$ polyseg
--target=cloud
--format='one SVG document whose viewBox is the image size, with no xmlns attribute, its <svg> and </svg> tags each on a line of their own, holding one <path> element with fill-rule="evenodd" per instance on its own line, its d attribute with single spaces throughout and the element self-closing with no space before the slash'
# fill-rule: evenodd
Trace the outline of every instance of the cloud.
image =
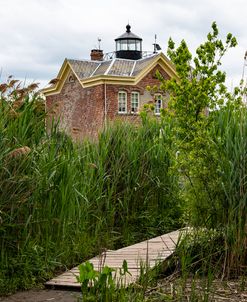
<svg viewBox="0 0 247 302">
<path fill-rule="evenodd" d="M 96 46 L 98 36 L 102 39 L 101 45 L 105 52 L 110 52 L 115 50 L 114 39 L 125 31 L 126 24 L 130 22 L 133 32 L 143 38 L 143 49 L 152 51 L 152 43 L 154 43 L 154 35 L 158 34 L 158 42 L 166 53 L 167 42 L 170 35 L 177 43 L 184 38 L 192 51 L 204 40 L 212 22 L 216 19 L 223 37 L 228 32 L 235 34 L 239 41 L 239 46 L 227 56 L 224 62 L 230 77 L 235 78 L 242 73 L 243 56 L 247 47 L 247 40 L 244 26 L 246 7 L 246 0 L 235 0 L 233 6 L 232 1 L 214 0 L 201 1 L 191 0 L 184 1 L 180 0 L 132 0 L 119 1 L 107 0 L 103 1 L 97 0 L 92 1 L 70 0 L 55 0 L 51 1 L 45 0 L 26 0 L 22 1 L 16 0 L 1 0 L 0 21 L 0 36 L 1 40 L 0 59 L 0 68 L 2 72 L 2 77 L 9 74 L 13 74 L 17 77 L 35 79 L 39 81 L 47 82 L 57 74 L 64 58 L 89 58 L 90 50 Z"/>
</svg>

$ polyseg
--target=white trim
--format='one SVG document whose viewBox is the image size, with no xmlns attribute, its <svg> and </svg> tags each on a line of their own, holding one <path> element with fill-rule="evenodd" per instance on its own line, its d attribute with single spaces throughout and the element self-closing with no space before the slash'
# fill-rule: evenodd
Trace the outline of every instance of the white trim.
<svg viewBox="0 0 247 302">
<path fill-rule="evenodd" d="M 156 115 L 160 115 L 161 114 L 160 111 L 163 107 L 163 98 L 162 94 L 158 93 L 160 94 L 155 94 L 155 101 L 154 114 Z M 159 110 L 160 108 L 159 112 L 156 112 L 156 102 L 160 100 L 161 102 L 160 107 Z M 156 100 L 157 97 L 161 97 L 157 99 Z"/>
<path fill-rule="evenodd" d="M 132 68 L 131 72 L 129 76 L 132 76 L 133 73 L 135 68 L 136 64 L 137 61 L 135 61 Z"/>
<path fill-rule="evenodd" d="M 140 100 L 140 93 L 137 91 L 132 91 L 131 94 L 131 101 L 130 99 L 131 103 L 130 101 L 131 105 L 131 113 L 134 114 L 138 113 L 139 112 Z M 132 96 L 133 94 L 137 94 L 138 96 L 138 101 L 137 105 L 138 105 L 136 109 L 138 110 L 136 111 L 132 111 Z"/>
<path fill-rule="evenodd" d="M 107 75 L 110 70 L 111 69 L 113 65 L 116 60 L 116 58 L 114 58 L 109 66 L 105 72 L 104 75 Z"/>
<path fill-rule="evenodd" d="M 127 114 L 128 110 L 127 109 L 127 102 L 128 104 L 127 99 L 127 92 L 125 91 L 120 90 L 119 92 L 118 90 L 118 114 Z M 119 111 L 119 94 L 121 93 L 125 95 L 125 111 Z"/>
<path fill-rule="evenodd" d="M 107 98 L 106 85 L 106 81 L 104 84 L 104 108 L 105 106 L 104 111 L 104 125 L 106 129 L 107 123 Z"/>
<path fill-rule="evenodd" d="M 98 64 L 98 65 L 95 69 L 90 76 L 91 78 L 97 70 L 101 65 L 103 63 Z"/>
</svg>

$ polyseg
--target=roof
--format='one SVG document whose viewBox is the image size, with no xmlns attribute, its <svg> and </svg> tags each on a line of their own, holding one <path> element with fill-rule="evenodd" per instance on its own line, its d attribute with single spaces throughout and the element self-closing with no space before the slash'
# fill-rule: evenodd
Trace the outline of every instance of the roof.
<svg viewBox="0 0 247 302">
<path fill-rule="evenodd" d="M 142 42 L 142 38 L 141 38 L 130 31 L 131 26 L 128 24 L 126 27 L 126 32 L 117 38 L 116 37 L 115 41 L 128 39 L 133 40 L 141 40 Z"/>
<path fill-rule="evenodd" d="M 126 32 L 120 36 L 119 37 L 115 39 L 115 41 L 127 39 L 134 40 L 138 39 L 136 40 L 141 40 L 143 39 L 131 32 Z"/>
<path fill-rule="evenodd" d="M 159 55 L 157 54 L 154 55 L 149 57 L 148 57 L 136 61 L 136 64 L 132 74 L 133 76 L 137 76 L 141 71 L 142 73 L 142 70 L 146 68 L 146 66 L 150 65 L 154 59 Z"/>
<path fill-rule="evenodd" d="M 91 61 L 87 61 L 73 60 L 71 59 L 67 61 L 70 63 L 70 64 L 74 72 L 77 74 L 78 78 L 83 79 L 81 78 L 86 78 L 90 77 L 95 69 L 97 68 L 99 64 L 97 62 Z"/>
<path fill-rule="evenodd" d="M 140 80 L 154 68 L 158 65 L 171 77 L 178 78 L 175 67 L 162 52 L 137 60 L 133 60 L 117 58 L 105 61 L 78 60 L 70 59 L 65 59 L 65 60 L 57 76 L 58 81 L 54 84 L 41 90 L 46 95 L 59 94 L 67 78 L 72 71 L 83 87 L 90 87 L 95 85 L 104 84 L 107 84 L 137 85 Z"/>
<path fill-rule="evenodd" d="M 121 76 L 125 77 L 134 76 L 138 75 L 146 66 L 150 64 L 150 62 L 154 60 L 157 55 L 156 54 L 149 57 L 137 60 L 131 60 L 116 58 L 106 61 L 97 61 L 79 60 L 75 60 L 69 59 L 67 60 L 70 65 L 72 69 L 80 80 L 93 77 L 94 76 L 106 75 L 115 76 Z"/>
</svg>

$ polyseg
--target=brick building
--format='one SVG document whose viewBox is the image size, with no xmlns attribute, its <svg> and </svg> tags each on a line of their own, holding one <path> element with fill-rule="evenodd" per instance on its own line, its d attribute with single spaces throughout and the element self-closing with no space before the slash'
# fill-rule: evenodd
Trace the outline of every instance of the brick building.
<svg viewBox="0 0 247 302">
<path fill-rule="evenodd" d="M 95 137 L 99 131 L 109 122 L 117 119 L 135 121 L 139 119 L 138 114 L 145 103 L 153 102 L 155 107 L 154 114 L 160 115 L 160 109 L 165 106 L 167 96 L 158 93 L 154 95 L 147 91 L 146 87 L 149 86 L 159 85 L 159 81 L 156 77 L 157 69 L 165 79 L 173 77 L 177 77 L 173 66 L 163 53 L 157 53 L 156 51 L 151 55 L 143 57 L 142 49 L 142 39 L 137 36 L 130 31 L 130 26 L 126 25 L 126 33 L 116 39 L 116 51 L 111 59 L 104 59 L 103 51 L 99 49 L 95 49 L 91 51 L 91 60 L 75 60 L 65 59 L 57 77 L 58 79 L 53 85 L 43 90 L 46 97 L 46 106 L 48 114 L 48 126 L 54 120 L 59 120 L 59 127 L 76 140 L 80 140 L 86 137 Z"/>
</svg>

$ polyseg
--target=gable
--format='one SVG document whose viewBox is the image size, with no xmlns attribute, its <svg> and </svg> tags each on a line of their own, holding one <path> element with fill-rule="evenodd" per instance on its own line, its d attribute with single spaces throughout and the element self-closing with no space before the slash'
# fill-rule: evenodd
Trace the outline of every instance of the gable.
<svg viewBox="0 0 247 302">
<path fill-rule="evenodd" d="M 97 61 L 91 61 L 65 60 L 61 68 L 57 77 L 59 80 L 57 84 L 42 90 L 45 95 L 59 94 L 66 80 L 71 73 L 76 77 L 84 89 L 85 88 L 103 84 L 122 85 L 136 85 L 151 72 L 156 68 L 163 70 L 165 74 L 167 74 L 169 78 L 178 78 L 174 66 L 163 53 L 159 53 L 159 54 L 135 61 L 122 59 L 114 59 L 110 61 L 105 61 L 101 62 Z"/>
<path fill-rule="evenodd" d="M 72 69 L 70 64 L 69 64 L 67 59 L 65 59 L 61 68 L 56 78 L 58 80 L 57 83 L 49 87 L 45 88 L 41 90 L 44 95 L 46 96 L 50 95 L 59 94 L 61 91 L 66 81 L 70 81 L 70 79 L 72 76 L 74 80 L 78 80 L 80 84 L 81 83 L 80 79 L 78 77 L 73 69 Z"/>
<path fill-rule="evenodd" d="M 144 69 L 141 72 L 137 77 L 136 80 L 136 84 L 139 82 L 148 74 L 153 70 L 157 69 L 164 72 L 164 73 L 168 75 L 169 78 L 174 78 L 178 79 L 178 77 L 176 73 L 175 68 L 173 65 L 166 57 L 163 53 L 160 53 L 160 54 L 155 61 L 150 64 Z"/>
<path fill-rule="evenodd" d="M 150 87 L 157 85 L 155 86 L 159 86 L 161 84 L 159 79 L 157 77 L 157 73 L 158 71 L 165 80 L 166 80 L 170 78 L 170 75 L 158 64 L 156 65 L 142 77 L 140 79 L 136 85 L 138 88 L 138 86 L 143 87 L 152 86 Z"/>
</svg>

